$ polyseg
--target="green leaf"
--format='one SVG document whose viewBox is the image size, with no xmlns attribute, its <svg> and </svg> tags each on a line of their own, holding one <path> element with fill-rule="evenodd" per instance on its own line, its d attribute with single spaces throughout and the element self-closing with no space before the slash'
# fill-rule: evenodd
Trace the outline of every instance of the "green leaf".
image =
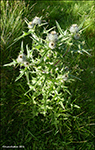
<svg viewBox="0 0 95 150">
<path fill-rule="evenodd" d="M 45 55 L 47 54 L 48 50 L 46 51 L 45 52 L 41 58 L 41 59 L 38 65 L 41 63 Z"/>
<path fill-rule="evenodd" d="M 28 83 L 30 83 L 29 78 L 29 72 L 25 72 L 26 78 Z"/>
<path fill-rule="evenodd" d="M 25 69 L 24 72 L 23 70 L 21 74 L 20 72 L 20 75 L 16 78 L 15 82 L 21 78 L 25 73 Z"/>
<path fill-rule="evenodd" d="M 44 44 L 39 41 L 32 36 L 33 37 L 29 37 L 41 45 L 44 46 Z"/>
<path fill-rule="evenodd" d="M 64 35 L 64 34 L 58 22 L 56 20 L 56 24 L 60 34 Z"/>
<path fill-rule="evenodd" d="M 66 37 L 65 39 L 62 35 L 62 37 L 57 38 L 62 41 L 61 42 L 65 41 L 66 40 L 70 39 L 70 37 Z"/>
<path fill-rule="evenodd" d="M 24 51 L 23 46 L 23 40 L 21 43 L 21 53 L 25 52 Z"/>
<path fill-rule="evenodd" d="M 30 88 L 24 95 L 25 95 L 31 91 L 31 90 L 35 89 L 35 87 L 38 82 L 41 78 L 37 78 L 39 79 L 33 84 L 34 85 L 28 84 Z"/>
<path fill-rule="evenodd" d="M 63 104 L 61 100 L 59 103 L 64 110 L 65 108 Z"/>
<path fill-rule="evenodd" d="M 72 94 L 68 91 L 70 90 L 65 89 L 64 91 L 65 91 L 70 95 Z"/>
<path fill-rule="evenodd" d="M 27 58 L 31 57 L 30 56 L 30 52 L 27 44 L 26 46 L 27 54 Z"/>
<path fill-rule="evenodd" d="M 44 23 L 43 23 L 38 26 L 40 27 L 44 25 L 48 24 L 48 22 Z"/>
<path fill-rule="evenodd" d="M 81 107 L 77 105 L 73 105 L 74 107 L 79 109 Z"/>
<path fill-rule="evenodd" d="M 51 28 L 50 29 L 45 31 L 45 33 L 47 33 L 56 28 L 55 26 Z"/>
<path fill-rule="evenodd" d="M 82 51 L 79 50 L 77 51 L 78 53 L 83 55 Z"/>
<path fill-rule="evenodd" d="M 24 37 L 32 33 L 30 32 L 32 31 L 27 32 L 27 33 L 23 31 L 23 34 L 19 37 L 13 40 L 15 41 L 10 45 L 7 47 L 7 49 L 11 47 L 13 45 L 19 40 Z"/>
<path fill-rule="evenodd" d="M 84 52 L 90 56 L 91 56 L 91 54 L 85 50 L 83 49 L 82 48 L 82 52 Z"/>
<path fill-rule="evenodd" d="M 4 66 L 12 66 L 12 65 L 16 66 L 17 62 L 16 60 L 13 60 L 13 62 L 3 65 Z"/>
<path fill-rule="evenodd" d="M 25 21 L 28 26 L 29 24 L 29 22 L 27 18 L 25 18 L 24 21 Z"/>
<path fill-rule="evenodd" d="M 31 32 L 31 31 L 26 32 L 24 31 L 23 30 L 23 34 L 19 37 L 13 40 L 17 42 L 18 40 L 32 33 Z"/>
</svg>

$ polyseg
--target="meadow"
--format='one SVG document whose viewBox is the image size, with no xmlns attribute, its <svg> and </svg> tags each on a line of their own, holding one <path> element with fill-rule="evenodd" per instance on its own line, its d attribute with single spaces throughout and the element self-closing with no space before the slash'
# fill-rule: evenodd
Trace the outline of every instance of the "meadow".
<svg viewBox="0 0 95 150">
<path fill-rule="evenodd" d="M 25 1 L 14 1 L 14 0 L 10 1 L 1 0 L 1 41 L 0 41 L 1 55 L 0 55 L 1 65 L 0 66 L 1 72 L 1 92 L 0 91 L 1 103 L 1 147 L 2 149 L 6 149 L 6 146 L 18 146 L 19 149 L 20 147 L 26 150 L 94 150 L 95 147 L 94 140 L 95 139 L 94 131 L 95 131 L 95 2 L 94 1 L 35 1 L 31 0 Z M 18 66 L 3 66 L 13 61 L 12 59 L 16 59 L 19 53 L 20 49 L 28 49 L 26 45 L 28 44 L 29 49 L 32 49 L 32 43 L 30 37 L 26 36 L 16 42 L 13 41 L 21 36 L 24 31 L 27 32 L 27 25 L 25 21 L 26 18 L 31 21 L 35 16 L 41 17 L 42 16 L 43 23 L 48 22 L 47 30 L 49 30 L 50 28 L 55 27 L 56 32 L 58 33 L 60 31 L 60 33 L 70 28 L 72 24 L 77 24 L 80 25 L 83 22 L 82 28 L 84 29 L 82 35 L 84 43 L 84 48 L 88 50 L 87 53 L 66 53 L 62 59 L 61 53 L 64 54 L 57 49 L 55 50 L 54 59 L 51 57 L 51 59 L 44 57 L 47 61 L 49 63 L 50 60 L 52 66 L 46 65 L 47 68 L 50 67 L 51 70 L 51 66 L 53 67 L 52 64 L 53 61 L 56 63 L 59 59 L 62 61 L 55 65 L 58 68 L 61 70 L 63 65 L 63 71 L 65 69 L 67 71 L 69 68 L 71 75 L 67 82 L 60 83 L 61 77 L 58 70 L 54 68 L 54 70 L 52 69 L 52 73 L 50 78 L 50 74 L 47 74 L 45 77 L 44 73 L 39 73 L 39 68 L 41 67 L 45 69 L 44 62 L 40 57 L 39 53 L 44 56 L 45 56 L 43 51 L 38 53 L 34 50 L 33 57 L 35 61 L 37 56 L 38 61 L 41 59 L 41 66 L 38 68 L 34 66 L 34 70 L 31 70 L 35 72 L 36 68 L 38 69 L 38 76 L 33 74 L 33 79 L 36 79 L 32 81 L 35 83 L 35 80 L 38 81 L 39 79 L 38 76 L 40 76 L 40 80 L 42 76 L 42 80 L 39 81 L 37 86 L 32 87 L 30 93 L 27 93 L 29 89 L 25 76 L 15 82 L 15 81 L 19 75 L 19 69 Z M 36 48 L 42 49 L 42 47 L 39 48 L 39 45 L 34 45 Z M 76 46 L 72 48 L 77 48 L 77 42 L 75 43 Z M 60 78 L 56 79 L 58 74 Z M 23 40 L 23 44 L 21 46 L 22 40 Z M 52 83 L 58 82 L 54 85 Z M 52 55 L 52 51 L 50 51 Z M 42 91 L 41 88 L 44 90 Z M 36 33 L 39 34 L 39 32 Z"/>
</svg>

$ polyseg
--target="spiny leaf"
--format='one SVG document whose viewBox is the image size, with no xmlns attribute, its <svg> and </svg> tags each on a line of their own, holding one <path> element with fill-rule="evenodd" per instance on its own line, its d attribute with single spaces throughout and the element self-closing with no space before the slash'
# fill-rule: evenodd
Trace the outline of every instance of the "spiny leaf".
<svg viewBox="0 0 95 150">
<path fill-rule="evenodd" d="M 25 52 L 24 51 L 23 46 L 23 40 L 21 43 L 21 53 Z"/>
<path fill-rule="evenodd" d="M 60 34 L 64 35 L 64 34 L 58 22 L 56 20 L 56 24 Z"/>
<path fill-rule="evenodd" d="M 22 71 L 22 73 L 20 73 L 20 75 L 16 78 L 15 82 L 18 80 L 24 75 L 25 71 L 26 70 Z"/>
<path fill-rule="evenodd" d="M 3 65 L 4 66 L 10 66 L 14 65 L 14 67 L 17 63 L 17 61 L 13 60 L 13 62 Z"/>
<path fill-rule="evenodd" d="M 91 54 L 85 50 L 83 49 L 82 48 L 82 52 L 84 52 L 90 56 L 91 56 Z"/>
</svg>

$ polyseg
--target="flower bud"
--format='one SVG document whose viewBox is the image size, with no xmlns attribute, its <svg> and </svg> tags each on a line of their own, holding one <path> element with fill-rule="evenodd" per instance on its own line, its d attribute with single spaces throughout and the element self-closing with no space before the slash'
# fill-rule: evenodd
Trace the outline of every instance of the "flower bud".
<svg viewBox="0 0 95 150">
<path fill-rule="evenodd" d="M 35 17 L 32 22 L 29 22 L 28 27 L 29 29 L 30 27 L 30 29 L 34 27 L 34 25 L 42 24 L 41 23 L 41 19 L 39 17 Z"/>
<path fill-rule="evenodd" d="M 28 27 L 30 29 L 34 27 L 34 24 L 31 22 L 29 22 Z"/>
<path fill-rule="evenodd" d="M 49 37 L 47 37 L 49 41 L 51 41 L 55 42 L 59 39 L 58 38 L 56 31 L 51 31 L 51 33 L 47 36 Z"/>
<path fill-rule="evenodd" d="M 41 19 L 39 17 L 35 17 L 32 22 L 34 24 L 41 24 Z"/>
<path fill-rule="evenodd" d="M 74 33 L 79 31 L 78 26 L 77 24 L 73 24 L 70 28 L 70 32 L 73 33 Z"/>
<path fill-rule="evenodd" d="M 23 52 L 22 54 L 19 54 L 17 60 L 18 63 L 24 63 L 25 60 L 26 62 L 26 56 Z"/>
<path fill-rule="evenodd" d="M 29 66 L 29 62 L 27 61 L 25 61 L 24 64 L 25 67 L 28 67 Z"/>
<path fill-rule="evenodd" d="M 66 81 L 68 80 L 68 74 L 64 74 L 63 76 L 63 80 Z"/>
<path fill-rule="evenodd" d="M 52 49 L 54 49 L 56 46 L 56 44 L 52 41 L 49 43 L 49 47 Z"/>
<path fill-rule="evenodd" d="M 79 34 L 75 34 L 74 37 L 77 41 L 80 37 L 80 35 Z"/>
</svg>

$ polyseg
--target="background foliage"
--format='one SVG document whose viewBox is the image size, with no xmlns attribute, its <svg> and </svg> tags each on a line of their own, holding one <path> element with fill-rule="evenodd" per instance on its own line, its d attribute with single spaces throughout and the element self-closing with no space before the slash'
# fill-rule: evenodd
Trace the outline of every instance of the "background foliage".
<svg viewBox="0 0 95 150">
<path fill-rule="evenodd" d="M 94 6 L 95 2 L 91 1 L 86 1 L 78 2 L 80 1 L 66 2 L 58 1 L 54 2 L 48 1 L 44 2 L 36 1 L 36 3 L 33 1 L 7 1 L 1 1 L 1 44 L 1 82 L 1 134 L 2 132 L 1 147 L 4 145 L 24 145 L 26 149 L 34 149 L 32 150 L 41 149 L 39 150 L 49 149 L 78 150 L 84 150 L 88 149 L 94 150 L 94 120 L 95 122 L 94 113 L 95 106 L 94 103 L 94 91 L 95 87 L 94 76 L 95 70 L 94 66 L 95 54 L 95 47 L 94 49 L 95 41 L 95 35 L 94 22 L 95 18 Z M 61 116 L 59 119 L 54 118 L 52 118 L 58 114 L 56 113 L 51 116 L 44 117 L 42 114 L 34 117 L 32 111 L 31 113 L 32 108 L 31 101 L 31 96 L 25 96 L 24 93 L 29 89 L 24 78 L 19 81 L 21 82 L 15 82 L 15 79 L 18 75 L 18 68 L 8 67 L 3 67 L 3 64 L 11 62 L 12 58 L 16 58 L 20 50 L 21 42 L 20 40 L 15 44 L 8 48 L 8 46 L 12 43 L 14 39 L 21 35 L 23 30 L 27 30 L 26 25 L 23 18 L 27 17 L 29 21 L 36 16 L 43 16 L 45 20 L 49 22 L 49 27 L 56 25 L 55 21 L 56 19 L 64 30 L 72 24 L 75 23 L 80 24 L 83 20 L 85 15 L 87 17 L 83 27 L 85 27 L 90 24 L 90 26 L 83 32 L 84 37 L 86 41 L 86 48 L 92 49 L 91 54 L 92 56 L 90 57 L 86 55 L 79 55 L 75 54 L 71 58 L 71 55 L 65 57 L 66 65 L 70 67 L 73 71 L 73 75 L 77 75 L 77 77 L 81 78 L 81 81 L 76 79 L 73 83 L 65 83 L 68 87 L 71 94 L 66 93 L 65 95 L 67 108 L 65 114 L 68 119 L 64 120 Z M 74 103 L 81 107 L 79 108 L 81 109 L 73 108 L 70 106 L 73 102 Z M 23 39 L 25 49 L 25 44 L 30 43 L 28 36 L 27 38 Z M 54 119 L 55 119 L 55 124 L 52 124 L 52 119 L 54 123 Z M 56 112 L 60 111 L 55 108 Z M 39 100 L 41 97 L 38 97 Z M 55 125 L 57 122 L 57 126 Z"/>
</svg>

